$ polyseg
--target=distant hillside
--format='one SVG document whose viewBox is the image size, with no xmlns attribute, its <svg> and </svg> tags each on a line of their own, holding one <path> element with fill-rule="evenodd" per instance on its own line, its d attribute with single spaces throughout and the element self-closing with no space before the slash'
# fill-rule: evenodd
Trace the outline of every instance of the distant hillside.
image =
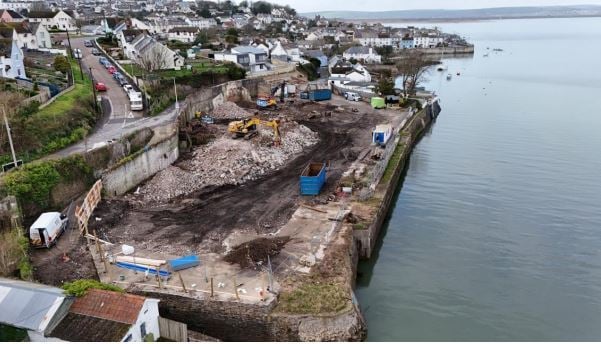
<svg viewBox="0 0 601 344">
<path fill-rule="evenodd" d="M 592 16 L 601 16 L 601 6 L 593 5 L 579 5 L 577 6 L 556 6 L 534 7 L 511 7 L 472 9 L 458 10 L 444 10 L 440 9 L 428 10 L 374 11 L 375 12 L 361 11 L 325 11 L 319 12 L 301 13 L 301 15 L 311 18 L 318 14 L 328 18 L 351 19 L 351 20 L 364 19 L 368 20 L 373 19 L 391 19 L 414 20 L 451 20 L 474 19 L 495 19 L 529 17 L 569 17 Z"/>
</svg>

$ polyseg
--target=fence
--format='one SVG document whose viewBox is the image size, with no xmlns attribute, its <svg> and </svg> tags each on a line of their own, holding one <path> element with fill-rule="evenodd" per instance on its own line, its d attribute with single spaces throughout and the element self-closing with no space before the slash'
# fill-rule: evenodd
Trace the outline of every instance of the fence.
<svg viewBox="0 0 601 344">
<path fill-rule="evenodd" d="M 188 342 L 187 324 L 179 322 L 161 317 L 159 317 L 159 329 L 160 337 L 177 342 Z"/>
</svg>

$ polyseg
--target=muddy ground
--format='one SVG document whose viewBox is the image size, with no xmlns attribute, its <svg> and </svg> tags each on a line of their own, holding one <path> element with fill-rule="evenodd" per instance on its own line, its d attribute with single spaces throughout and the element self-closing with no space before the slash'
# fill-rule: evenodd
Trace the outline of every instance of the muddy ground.
<svg viewBox="0 0 601 344">
<path fill-rule="evenodd" d="M 307 164 L 312 161 L 329 162 L 327 180 L 319 198 L 324 200 L 335 191 L 336 182 L 360 152 L 370 147 L 371 129 L 385 119 L 379 115 L 354 112 L 348 108 L 343 111 L 335 111 L 334 107 L 315 103 L 298 104 L 279 110 L 282 115 L 290 116 L 319 134 L 320 141 L 289 162 L 284 167 L 256 180 L 239 186 L 229 185 L 202 189 L 167 205 L 153 206 L 138 206 L 130 204 L 121 198 L 103 201 L 92 216 L 102 219 L 97 223 L 93 220 L 89 226 L 98 230 L 101 237 L 115 243 L 125 243 L 158 252 L 173 254 L 183 254 L 189 251 L 224 252 L 223 240 L 234 230 L 250 230 L 258 234 L 273 233 L 287 222 L 301 201 L 312 201 L 314 197 L 299 196 L 299 176 Z"/>
</svg>

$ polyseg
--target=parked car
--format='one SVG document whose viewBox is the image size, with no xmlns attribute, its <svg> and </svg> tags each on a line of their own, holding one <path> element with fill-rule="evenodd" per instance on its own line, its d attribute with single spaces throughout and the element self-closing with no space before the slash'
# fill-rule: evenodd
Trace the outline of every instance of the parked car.
<svg viewBox="0 0 601 344">
<path fill-rule="evenodd" d="M 121 75 L 117 78 L 117 82 L 118 82 L 120 86 L 122 86 L 128 83 L 127 79 L 123 76 Z"/>
<path fill-rule="evenodd" d="M 112 73 L 113 78 L 116 80 L 120 77 L 122 76 L 120 72 L 118 71 L 116 71 Z"/>
<path fill-rule="evenodd" d="M 92 54 L 97 56 L 98 55 L 102 54 L 101 53 L 97 48 L 93 48 L 91 51 Z"/>
<path fill-rule="evenodd" d="M 126 94 L 130 94 L 128 93 L 133 90 L 133 86 L 129 84 L 125 84 L 124 83 L 123 88 Z"/>
<path fill-rule="evenodd" d="M 96 82 L 95 86 L 96 90 L 97 91 L 102 92 L 107 91 L 107 88 L 105 84 L 101 82 Z"/>
<path fill-rule="evenodd" d="M 84 42 L 84 46 L 87 47 L 93 47 L 93 44 L 91 40 L 85 40 Z"/>
<path fill-rule="evenodd" d="M 77 59 L 81 59 L 83 56 L 81 49 L 77 48 L 73 50 L 73 57 Z"/>
<path fill-rule="evenodd" d="M 118 71 L 116 69 L 114 66 L 110 65 L 107 67 L 107 71 L 111 74 L 113 74 Z"/>
<path fill-rule="evenodd" d="M 106 66 L 107 62 L 108 64 L 108 59 L 104 57 L 100 57 L 98 61 L 100 61 L 98 62 L 104 66 Z"/>
</svg>

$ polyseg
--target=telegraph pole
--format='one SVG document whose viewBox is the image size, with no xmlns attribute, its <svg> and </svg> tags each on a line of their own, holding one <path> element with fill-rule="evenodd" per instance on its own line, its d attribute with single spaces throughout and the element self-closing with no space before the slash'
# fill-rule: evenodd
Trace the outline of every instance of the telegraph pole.
<svg viewBox="0 0 601 344">
<path fill-rule="evenodd" d="M 6 114 L 5 108 L 3 106 L 3 115 L 9 140 L 9 143 L 12 155 L 14 166 L 14 168 L 18 168 L 16 156 L 13 144 L 11 131 L 9 125 Z"/>
<path fill-rule="evenodd" d="M 92 87 L 94 99 L 95 109 L 97 113 L 99 113 L 98 108 L 96 91 L 94 79 L 92 72 L 92 68 L 90 66 L 89 70 Z"/>
<path fill-rule="evenodd" d="M 177 94 L 176 81 L 175 76 L 173 79 L 174 83 L 175 99 L 175 109 L 179 109 L 179 106 Z"/>
</svg>

